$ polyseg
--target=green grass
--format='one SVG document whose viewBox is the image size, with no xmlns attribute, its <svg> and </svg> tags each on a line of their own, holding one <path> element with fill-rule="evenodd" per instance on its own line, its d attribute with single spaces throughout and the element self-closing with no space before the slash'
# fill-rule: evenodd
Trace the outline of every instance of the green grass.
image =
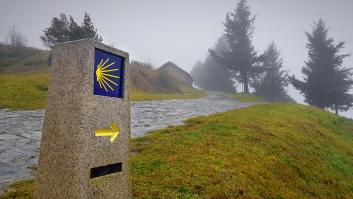
<svg viewBox="0 0 353 199">
<path fill-rule="evenodd" d="M 324 111 L 300 105 L 290 104 L 265 104 L 206 117 L 200 117 L 188 120 L 186 126 L 174 127 L 157 131 L 148 136 L 134 140 L 134 149 L 139 148 L 139 154 L 132 158 L 133 170 L 133 194 L 137 198 L 234 198 L 242 196 L 248 198 L 353 198 L 353 122 Z"/>
<path fill-rule="evenodd" d="M 234 94 L 233 97 L 237 100 L 241 102 L 248 103 L 250 103 L 263 102 L 263 101 L 264 100 L 259 97 L 253 94 L 243 93 L 236 93 L 238 94 Z"/>
<path fill-rule="evenodd" d="M 21 109 L 40 109 L 45 107 L 45 102 L 47 94 L 48 74 L 46 71 L 34 72 L 30 72 L 6 74 L 0 74 L 0 83 L 1 87 L 0 92 L 0 108 Z"/>
<path fill-rule="evenodd" d="M 134 139 L 132 143 L 132 182 L 134 198 L 235 198 L 239 197 L 250 198 L 353 198 L 353 121 L 343 118 L 322 110 L 306 106 L 293 104 L 263 104 L 227 112 L 211 116 L 198 117 L 188 120 L 184 126 L 177 126 L 155 131 L 144 137 Z M 33 188 L 33 182 L 21 188 L 20 193 L 26 187 Z M 11 192 L 0 199 L 18 198 L 9 196 Z"/>
</svg>

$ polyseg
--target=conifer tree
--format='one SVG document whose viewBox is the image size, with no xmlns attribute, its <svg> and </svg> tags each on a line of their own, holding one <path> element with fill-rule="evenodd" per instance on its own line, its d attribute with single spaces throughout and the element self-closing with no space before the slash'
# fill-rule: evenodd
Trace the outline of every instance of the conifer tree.
<svg viewBox="0 0 353 199">
<path fill-rule="evenodd" d="M 51 22 L 51 26 L 44 30 L 44 34 L 40 37 L 42 41 L 46 47 L 51 48 L 57 43 L 65 42 L 70 41 L 81 39 L 90 38 L 101 42 L 103 39 L 98 33 L 94 26 L 92 21 L 89 15 L 86 12 L 81 26 L 77 24 L 73 18 L 69 15 L 69 20 L 65 14 L 62 14 L 58 17 L 54 17 Z"/>
<path fill-rule="evenodd" d="M 308 40 L 307 46 L 309 59 L 305 62 L 305 66 L 301 69 L 305 80 L 301 81 L 292 76 L 291 82 L 295 88 L 299 90 L 305 97 L 308 104 L 321 108 L 328 108 L 336 111 L 336 115 L 341 110 L 345 111 L 353 106 L 353 95 L 348 93 L 353 84 L 352 73 L 352 69 L 346 68 L 342 66 L 344 58 L 351 56 L 348 54 L 340 54 L 340 52 L 344 47 L 344 42 L 335 43 L 333 39 L 328 37 L 328 29 L 322 19 L 320 19 L 314 23 L 314 27 L 312 33 L 306 33 Z"/>
<path fill-rule="evenodd" d="M 283 61 L 281 55 L 276 46 L 273 42 L 272 42 L 262 56 L 263 61 L 264 73 L 257 78 L 254 82 L 255 94 L 261 97 L 267 101 L 275 102 L 276 101 L 291 101 L 291 98 L 287 94 L 285 89 L 288 85 L 289 81 L 288 75 L 286 71 L 282 69 Z"/>
<path fill-rule="evenodd" d="M 221 65 L 214 61 L 213 57 L 209 55 L 206 58 L 204 62 L 198 61 L 194 66 L 190 74 L 193 78 L 196 85 L 205 90 L 215 91 L 230 92 L 235 92 L 236 90 L 234 86 L 234 82 L 232 81 L 232 77 L 227 68 Z M 214 48 L 212 49 L 216 52 L 219 52 L 227 48 L 226 38 L 223 36 L 218 39 Z"/>
<path fill-rule="evenodd" d="M 225 30 L 225 37 L 227 38 L 228 48 L 218 53 L 213 50 L 209 50 L 211 55 L 216 61 L 229 69 L 235 76 L 237 80 L 243 84 L 243 92 L 249 93 L 249 89 L 250 77 L 257 73 L 262 71 L 256 64 L 258 62 L 256 53 L 252 44 L 252 36 L 254 28 L 255 16 L 251 16 L 250 8 L 247 4 L 247 0 L 240 0 L 238 3 L 234 13 L 227 14 L 225 24 L 224 22 Z"/>
<path fill-rule="evenodd" d="M 97 34 L 97 29 L 95 28 L 91 18 L 86 11 L 81 27 L 83 32 L 83 36 L 87 38 L 91 38 L 98 41 L 102 41 L 103 40 L 101 36 Z"/>
<path fill-rule="evenodd" d="M 68 32 L 69 26 L 70 24 L 65 14 L 61 13 L 59 17 L 54 17 L 51 22 L 51 26 L 45 30 L 44 31 L 44 35 L 43 35 L 40 37 L 45 46 L 50 48 L 54 46 L 54 44 L 68 41 L 70 40 Z"/>
</svg>

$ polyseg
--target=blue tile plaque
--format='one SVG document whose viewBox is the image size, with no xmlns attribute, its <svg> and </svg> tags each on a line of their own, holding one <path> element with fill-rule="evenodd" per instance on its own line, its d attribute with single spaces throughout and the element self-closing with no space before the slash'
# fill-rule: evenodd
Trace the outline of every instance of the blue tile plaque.
<svg viewBox="0 0 353 199">
<path fill-rule="evenodd" d="M 95 49 L 94 77 L 94 95 L 108 96 L 111 97 L 123 98 L 123 86 L 124 80 L 123 82 L 124 74 L 124 58 L 120 56 L 110 53 L 104 51 L 99 49 Z"/>
</svg>

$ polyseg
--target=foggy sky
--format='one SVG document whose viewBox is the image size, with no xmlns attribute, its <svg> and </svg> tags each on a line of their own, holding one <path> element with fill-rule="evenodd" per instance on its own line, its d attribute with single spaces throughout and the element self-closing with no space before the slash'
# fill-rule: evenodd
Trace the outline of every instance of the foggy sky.
<svg viewBox="0 0 353 199">
<path fill-rule="evenodd" d="M 45 28 L 49 26 L 52 18 L 62 13 L 71 15 L 80 23 L 85 11 L 89 13 L 96 27 L 103 38 L 105 43 L 129 52 L 131 59 L 152 63 L 156 68 L 168 61 L 173 61 L 189 72 L 196 61 L 204 59 L 209 48 L 213 46 L 218 37 L 223 33 L 224 28 L 222 23 L 227 12 L 233 11 L 236 5 L 236 0 L 117 0 L 74 0 L 1 0 L 0 9 L 0 40 L 4 41 L 7 31 L 15 24 L 18 30 L 22 32 L 28 41 L 28 45 L 40 48 L 44 48 L 39 38 Z M 301 69 L 307 57 L 307 51 L 305 47 L 307 41 L 304 31 L 312 31 L 313 21 L 321 17 L 326 21 L 329 28 L 329 36 L 333 37 L 336 42 L 346 41 L 346 47 L 345 52 L 353 52 L 353 0 L 248 0 L 252 13 L 257 15 L 253 42 L 258 53 L 262 53 L 270 42 L 274 41 L 282 53 L 284 61 L 284 67 L 289 70 L 291 74 L 301 77 Z M 299 101 L 303 99 L 292 87 L 289 93 Z M 353 57 L 345 59 L 344 65 L 353 67 Z"/>
</svg>

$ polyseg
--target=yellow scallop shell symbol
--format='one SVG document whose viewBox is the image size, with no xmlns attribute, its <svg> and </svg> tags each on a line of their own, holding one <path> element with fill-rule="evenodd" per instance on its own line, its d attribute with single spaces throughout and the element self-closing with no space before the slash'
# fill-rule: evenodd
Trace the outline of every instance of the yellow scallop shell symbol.
<svg viewBox="0 0 353 199">
<path fill-rule="evenodd" d="M 102 59 L 95 72 L 96 74 L 96 79 L 99 84 L 100 88 L 106 90 L 104 91 L 109 92 L 109 88 L 112 92 L 115 89 L 111 86 L 113 85 L 117 86 L 119 84 L 115 81 L 121 77 L 111 74 L 110 75 L 111 72 L 119 70 L 118 68 L 114 68 L 114 66 L 115 62 L 113 62 L 109 63 L 109 58 L 104 61 L 104 59 Z"/>
</svg>

